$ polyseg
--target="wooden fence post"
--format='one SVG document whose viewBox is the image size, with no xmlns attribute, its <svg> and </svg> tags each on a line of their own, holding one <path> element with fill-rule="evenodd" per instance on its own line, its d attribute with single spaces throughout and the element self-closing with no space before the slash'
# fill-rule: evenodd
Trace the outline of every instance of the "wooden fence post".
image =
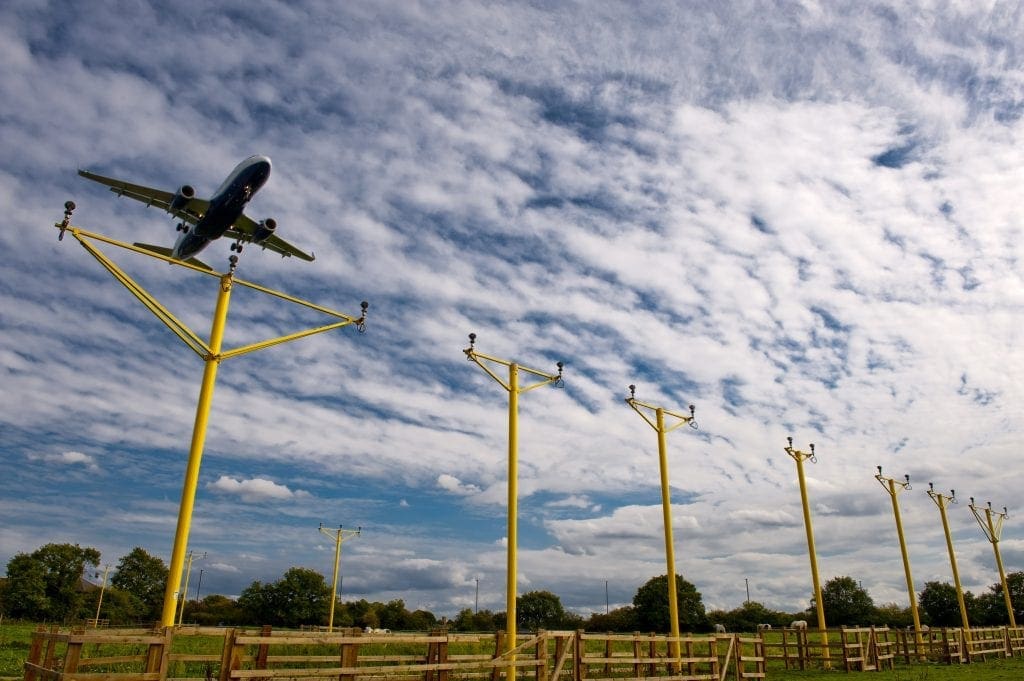
<svg viewBox="0 0 1024 681">
<path fill-rule="evenodd" d="M 555 664 L 558 665 L 558 672 L 561 673 L 561 664 L 565 655 L 565 636 L 555 636 Z M 550 681 L 558 681 L 558 678 L 552 673 Z"/>
<path fill-rule="evenodd" d="M 358 666 L 358 660 L 360 643 L 343 643 L 340 647 L 340 665 L 344 668 L 354 668 Z M 354 674 L 341 674 L 338 681 L 355 681 L 356 675 Z M 354 635 L 358 637 L 358 633 Z"/>
<path fill-rule="evenodd" d="M 639 661 L 643 653 L 641 643 L 639 639 L 639 632 L 633 632 L 633 638 L 632 647 L 634 662 L 634 676 L 639 677 L 644 677 L 644 665 Z"/>
<path fill-rule="evenodd" d="M 584 681 L 586 674 L 586 666 L 584 663 L 584 650 L 585 642 L 583 636 L 585 631 L 581 629 L 577 629 L 575 633 L 574 658 L 574 681 Z"/>
<path fill-rule="evenodd" d="M 42 647 L 45 634 L 45 626 L 40 625 L 32 635 L 30 647 L 27 659 L 25 669 L 24 681 L 36 681 L 37 672 L 34 668 L 28 665 L 39 665 L 41 661 Z"/>
<path fill-rule="evenodd" d="M 43 668 L 47 670 L 52 670 L 54 664 L 56 641 L 56 635 L 59 631 L 59 628 L 55 625 L 51 625 L 49 632 L 50 636 L 47 637 L 47 641 L 42 663 Z"/>
<path fill-rule="evenodd" d="M 448 658 L 448 648 L 447 637 L 445 640 L 428 643 L 427 657 L 426 660 L 427 665 L 440 665 L 446 663 Z M 428 668 L 424 673 L 424 677 L 425 681 L 448 681 L 449 674 L 449 670 L 443 669 L 433 670 Z M 446 637 L 446 630 L 435 629 L 430 632 L 429 636 L 433 638 L 442 636 Z"/>
<path fill-rule="evenodd" d="M 495 651 L 492 659 L 497 660 L 502 657 L 504 649 L 504 643 L 506 635 L 504 631 L 500 630 L 495 633 Z M 491 675 L 492 681 L 499 681 L 501 672 L 499 665 L 492 666 Z"/>
<path fill-rule="evenodd" d="M 231 681 L 232 677 L 232 673 L 241 669 L 244 652 L 244 646 L 237 643 L 237 630 L 231 627 L 225 633 L 224 647 L 222 651 L 221 667 L 219 677 L 219 681 Z"/>
<path fill-rule="evenodd" d="M 649 676 L 657 676 L 657 664 L 654 660 L 658 657 L 657 648 L 657 643 L 653 633 L 651 633 L 649 643 L 649 656 L 652 660 L 649 666 Z"/>
<path fill-rule="evenodd" d="M 63 673 L 72 673 L 77 672 L 82 650 L 83 643 L 80 636 L 84 635 L 84 629 L 78 628 L 72 630 L 71 635 L 68 640 L 63 667 Z"/>
<path fill-rule="evenodd" d="M 549 635 L 546 630 L 537 630 L 537 641 L 535 649 L 535 681 L 548 681 L 548 645 Z"/>
<path fill-rule="evenodd" d="M 269 644 L 261 644 L 258 647 L 257 653 L 254 666 L 255 669 L 266 669 L 269 650 Z M 261 637 L 270 637 L 272 634 L 272 625 L 263 625 L 260 634 Z"/>
<path fill-rule="evenodd" d="M 148 648 L 145 669 L 145 673 L 157 673 L 162 681 L 167 678 L 168 672 L 171 643 L 173 639 L 174 627 L 164 627 L 160 630 L 153 633 L 161 639 L 159 643 L 151 643 Z"/>
</svg>

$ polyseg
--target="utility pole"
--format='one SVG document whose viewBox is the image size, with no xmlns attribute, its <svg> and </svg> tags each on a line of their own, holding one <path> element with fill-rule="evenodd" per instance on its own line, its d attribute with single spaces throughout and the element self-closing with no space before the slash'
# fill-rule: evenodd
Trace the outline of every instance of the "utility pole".
<svg viewBox="0 0 1024 681">
<path fill-rule="evenodd" d="M 201 569 L 199 575 L 197 583 L 196 594 L 196 600 L 198 605 L 199 600 L 203 574 L 205 570 Z"/>
<path fill-rule="evenodd" d="M 469 333 L 470 347 L 463 350 L 468 360 L 476 364 L 502 387 L 509 394 L 508 414 L 508 508 L 506 604 L 507 634 L 506 641 L 509 666 L 506 674 L 508 681 L 514 681 L 516 675 L 515 656 L 511 653 L 517 646 L 516 600 L 517 556 L 518 444 L 518 400 L 520 394 L 550 384 L 560 387 L 562 383 L 563 362 L 556 362 L 557 375 L 521 366 L 513 362 L 478 353 L 475 349 L 476 333 Z M 519 377 L 521 372 L 536 377 L 536 381 L 520 388 Z M 492 364 L 508 368 L 508 380 L 503 379 L 492 368 Z"/>
<path fill-rule="evenodd" d="M 475 602 L 474 613 L 478 613 L 479 609 L 479 578 L 474 579 L 476 583 L 475 596 Z"/>
<path fill-rule="evenodd" d="M 818 571 L 813 531 L 807 493 L 803 462 L 809 459 L 812 463 L 816 463 L 815 448 L 813 443 L 809 445 L 810 453 L 792 448 L 793 437 L 787 437 L 789 445 L 783 449 L 793 458 L 797 465 L 798 479 L 801 496 L 803 514 L 812 576 L 812 582 L 822 649 L 823 665 L 826 669 L 830 668 L 830 654 L 823 602 Z"/>
<path fill-rule="evenodd" d="M 1016 627 L 1013 605 L 998 545 L 1000 540 L 1003 522 L 1008 518 L 1007 508 L 1004 506 L 1002 513 L 993 511 L 990 500 L 985 509 L 986 519 L 983 523 L 972 496 L 969 507 L 986 537 L 993 546 L 996 563 L 1000 577 L 1003 593 L 1009 619 L 1009 625 L 1012 629 Z M 993 516 L 998 519 L 993 523 Z"/>
<path fill-rule="evenodd" d="M 748 604 L 750 603 L 750 598 L 749 579 L 745 578 L 746 599 L 745 603 Z"/>
<path fill-rule="evenodd" d="M 696 429 L 697 425 L 694 419 L 695 407 L 689 404 L 690 415 L 686 415 L 670 411 L 636 400 L 635 395 L 636 385 L 630 384 L 630 396 L 625 401 L 635 411 L 657 432 L 658 438 L 659 462 L 667 575 L 666 586 L 667 586 L 671 635 L 670 656 L 675 659 L 677 668 L 680 655 L 679 642 L 680 631 L 679 626 L 678 603 L 672 525 L 666 438 L 666 434 L 686 425 Z M 670 425 L 666 425 L 665 418 L 666 414 L 674 420 Z M 649 418 L 652 411 L 655 419 Z"/>
<path fill-rule="evenodd" d="M 923 642 L 921 634 L 921 624 L 906 543 L 902 525 L 900 509 L 898 501 L 898 493 L 903 491 L 912 489 L 909 479 L 909 475 L 904 476 L 904 481 L 900 482 L 882 475 L 882 466 L 877 466 L 877 473 L 875 477 L 890 496 L 895 520 L 904 568 L 909 600 L 915 631 L 915 638 L 918 652 L 922 650 Z"/>
<path fill-rule="evenodd" d="M 948 505 L 958 503 L 955 497 L 955 490 L 951 490 L 949 497 L 934 491 L 934 485 L 930 481 L 928 494 L 939 509 L 945 535 L 954 583 L 961 615 L 962 624 L 965 638 L 970 641 L 970 630 L 967 610 L 958 571 L 946 510 Z"/>
<path fill-rule="evenodd" d="M 195 558 L 194 553 L 190 550 L 187 555 L 186 561 L 187 567 L 185 574 L 184 588 L 181 591 L 179 616 L 178 619 L 178 626 L 182 626 L 184 611 L 187 599 L 188 585 L 193 562 Z M 200 560 L 206 558 L 207 554 L 204 552 L 199 558 Z"/>
<path fill-rule="evenodd" d="M 333 627 L 335 608 L 337 597 L 337 591 L 341 550 L 343 541 L 347 538 L 353 538 L 361 535 L 361 526 L 358 526 L 356 530 L 345 530 L 341 525 L 335 530 L 327 530 L 320 522 L 319 531 L 326 536 L 333 538 L 335 542 L 335 549 L 331 599 L 329 608 L 328 623 L 328 633 L 333 632 Z"/>
</svg>

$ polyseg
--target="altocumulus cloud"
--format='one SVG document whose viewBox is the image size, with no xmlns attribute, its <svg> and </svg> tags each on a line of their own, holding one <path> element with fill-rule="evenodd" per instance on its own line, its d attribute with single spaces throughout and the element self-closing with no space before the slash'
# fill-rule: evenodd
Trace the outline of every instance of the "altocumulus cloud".
<svg viewBox="0 0 1024 681">
<path fill-rule="evenodd" d="M 475 485 L 463 483 L 460 479 L 449 474 L 440 474 L 437 478 L 437 482 L 438 486 L 447 491 L 457 495 L 466 496 L 474 495 L 480 493 L 480 488 Z"/>
<path fill-rule="evenodd" d="M 82 466 L 91 471 L 96 471 L 100 469 L 96 463 L 94 457 L 77 451 L 66 451 L 58 454 L 29 455 L 29 459 L 42 461 L 53 464 L 73 466 Z"/>
<path fill-rule="evenodd" d="M 274 482 L 265 478 L 254 478 L 246 480 L 236 479 L 222 474 L 215 482 L 207 484 L 208 488 L 226 494 L 237 495 L 245 502 L 256 502 L 270 500 L 287 500 L 307 498 L 312 495 L 302 489 L 293 491 L 286 486 Z"/>
</svg>

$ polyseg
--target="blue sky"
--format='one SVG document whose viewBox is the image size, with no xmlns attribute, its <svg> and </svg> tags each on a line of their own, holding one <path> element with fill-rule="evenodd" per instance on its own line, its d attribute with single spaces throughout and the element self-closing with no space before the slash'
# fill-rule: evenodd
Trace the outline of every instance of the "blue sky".
<svg viewBox="0 0 1024 681">
<path fill-rule="evenodd" d="M 95 546 L 111 564 L 136 546 L 169 559 L 202 363 L 71 240 L 54 238 L 64 200 L 76 200 L 75 225 L 130 241 L 173 243 L 172 220 L 76 177 L 79 167 L 170 190 L 186 183 L 208 195 L 239 160 L 257 152 L 273 158 L 274 173 L 247 213 L 277 219 L 279 235 L 318 255 L 312 265 L 248 249 L 238 275 L 350 313 L 371 302 L 367 333 L 345 329 L 222 363 L 189 546 L 202 553 L 203 591 L 230 594 L 301 564 L 330 576 L 333 547 L 316 526 L 364 527 L 343 551 L 344 598 L 392 599 L 449 616 L 472 604 L 479 579 L 481 608 L 505 609 L 506 397 L 461 351 L 474 331 L 478 350 L 546 371 L 565 361 L 565 388 L 532 391 L 520 399 L 520 590 L 549 589 L 582 614 L 618 605 L 665 568 L 655 433 L 622 402 L 633 383 L 639 399 L 678 411 L 695 403 L 700 427 L 668 436 L 678 570 L 700 589 L 709 608 L 736 608 L 746 596 L 786 611 L 806 607 L 811 590 L 795 465 L 783 450 L 788 434 L 820 455 L 807 471 L 822 578 L 852 575 L 880 602 L 907 602 L 889 497 L 873 478 L 876 464 L 916 485 L 900 499 L 916 583 L 952 580 L 937 510 L 924 492 L 928 481 L 963 498 L 950 515 L 962 581 L 977 593 L 998 579 L 990 547 L 966 507 L 967 496 L 1011 507 L 1001 549 L 1008 570 L 1024 569 L 1023 533 L 1013 514 L 1021 487 L 1022 391 L 1024 92 L 1021 8 L 1004 2 L 373 3 L 46 3 L 13 1 L 0 7 L 0 191 L 7 224 L 0 231 L 0 429 L 0 562 L 51 541 Z M 117 260 L 204 336 L 215 296 L 209 280 L 126 253 Z M 311 316 L 253 293 L 235 293 L 226 342 L 239 344 L 307 326 Z M 229 250 L 218 241 L 203 256 L 215 265 Z"/>
</svg>

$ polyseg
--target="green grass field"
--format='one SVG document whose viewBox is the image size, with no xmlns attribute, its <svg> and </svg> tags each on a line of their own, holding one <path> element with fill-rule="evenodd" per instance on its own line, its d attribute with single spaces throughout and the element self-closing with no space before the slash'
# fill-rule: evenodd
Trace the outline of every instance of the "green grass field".
<svg viewBox="0 0 1024 681">
<path fill-rule="evenodd" d="M 908 665 L 897 663 L 894 670 L 881 672 L 854 672 L 847 675 L 840 662 L 834 670 L 785 670 L 780 662 L 769 664 L 768 675 L 769 681 L 818 681 L 870 674 L 869 679 L 895 681 L 1024 681 L 1024 658 L 999 659 L 991 658 L 987 661 L 968 665 L 951 666 L 937 663 L 927 663 Z M 20 623 L 2 623 L 0 627 L 0 679 L 21 679 L 23 675 L 23 664 L 28 655 L 31 636 L 37 625 Z M 175 638 L 174 651 L 184 653 L 220 653 L 221 639 L 211 636 L 184 636 Z M 177 669 L 174 676 L 202 679 L 203 673 L 200 664 L 194 669 Z M 390 654 L 402 654 L 404 646 L 396 641 L 396 645 L 385 646 Z M 521 679 L 528 681 L 533 678 L 532 674 L 522 674 Z M 365 650 L 369 654 L 374 654 L 373 650 Z M 477 653 L 487 653 L 481 648 Z"/>
</svg>

